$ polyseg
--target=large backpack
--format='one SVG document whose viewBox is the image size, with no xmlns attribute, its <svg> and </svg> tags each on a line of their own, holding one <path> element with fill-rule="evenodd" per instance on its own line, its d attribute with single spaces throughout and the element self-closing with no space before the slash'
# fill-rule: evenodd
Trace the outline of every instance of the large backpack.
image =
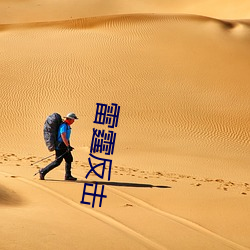
<svg viewBox="0 0 250 250">
<path fill-rule="evenodd" d="M 61 115 L 57 113 L 52 113 L 54 114 L 49 115 L 46 120 L 44 124 L 44 129 L 43 131 L 44 135 L 44 139 L 47 147 L 49 151 L 54 151 L 57 145 L 57 139 L 58 131 L 59 127 L 63 122 Z"/>
</svg>

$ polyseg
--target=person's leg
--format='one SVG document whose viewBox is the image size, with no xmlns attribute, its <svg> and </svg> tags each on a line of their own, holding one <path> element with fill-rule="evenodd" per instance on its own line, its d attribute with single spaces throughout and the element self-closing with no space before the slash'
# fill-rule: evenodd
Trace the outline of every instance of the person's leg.
<svg viewBox="0 0 250 250">
<path fill-rule="evenodd" d="M 59 150 L 56 150 L 56 157 L 55 161 L 52 162 L 44 168 L 39 171 L 40 175 L 40 179 L 43 180 L 44 180 L 45 175 L 56 167 L 60 165 L 63 160 L 63 157 L 59 157 L 66 151 L 63 152 Z"/>
<path fill-rule="evenodd" d="M 67 155 L 66 153 L 64 157 L 65 161 L 65 180 L 70 180 L 74 181 L 78 179 L 74 177 L 71 174 L 71 165 L 73 161 L 73 157 L 70 151 L 69 153 L 68 151 Z"/>
</svg>

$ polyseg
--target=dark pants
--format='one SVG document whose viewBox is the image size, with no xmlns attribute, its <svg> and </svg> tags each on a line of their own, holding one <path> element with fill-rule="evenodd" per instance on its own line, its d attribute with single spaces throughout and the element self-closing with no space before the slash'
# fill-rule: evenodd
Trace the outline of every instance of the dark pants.
<svg viewBox="0 0 250 250">
<path fill-rule="evenodd" d="M 56 150 L 56 160 L 51 163 L 44 168 L 39 171 L 45 176 L 49 171 L 50 171 L 61 164 L 64 158 L 65 162 L 65 177 L 67 177 L 71 176 L 71 164 L 73 161 L 73 157 L 70 151 L 68 153 L 66 149 L 62 149 L 60 150 Z"/>
</svg>

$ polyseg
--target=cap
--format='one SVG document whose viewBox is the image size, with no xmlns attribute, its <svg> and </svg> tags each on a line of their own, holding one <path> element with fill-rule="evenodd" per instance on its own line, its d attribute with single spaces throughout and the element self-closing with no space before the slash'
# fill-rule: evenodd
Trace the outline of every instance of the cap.
<svg viewBox="0 0 250 250">
<path fill-rule="evenodd" d="M 69 115 L 68 113 L 66 117 L 63 118 L 75 119 L 79 119 L 78 118 L 75 114 L 76 113 L 69 113 Z"/>
</svg>

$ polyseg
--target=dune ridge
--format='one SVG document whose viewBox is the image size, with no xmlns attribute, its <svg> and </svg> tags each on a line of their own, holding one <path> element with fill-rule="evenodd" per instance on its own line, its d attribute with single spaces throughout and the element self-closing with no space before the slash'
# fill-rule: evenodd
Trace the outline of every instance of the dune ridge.
<svg viewBox="0 0 250 250">
<path fill-rule="evenodd" d="M 183 22 L 190 21 L 202 21 L 207 22 L 212 21 L 220 23 L 223 26 L 229 29 L 233 28 L 240 23 L 250 27 L 250 21 L 247 19 L 223 19 L 194 14 L 179 14 L 151 13 L 153 14 L 145 13 L 137 13 L 135 14 L 130 14 L 98 16 L 82 18 L 70 19 L 61 20 L 57 21 L 47 21 L 33 22 L 6 24 L 0 24 L 2 30 L 8 29 L 19 28 L 34 28 L 57 27 L 64 27 L 76 29 L 79 28 L 88 29 L 102 26 L 107 27 L 114 25 L 118 28 L 122 29 L 125 27 L 118 24 L 122 23 L 131 23 L 129 22 L 137 23 L 161 21 Z"/>
<path fill-rule="evenodd" d="M 183 0 L 176 0 L 175 2 L 166 0 L 157 0 L 152 3 L 152 1 L 145 0 L 134 3 L 128 2 L 123 0 L 119 0 L 115 2 L 108 0 L 104 3 L 103 3 L 98 0 L 89 2 L 90 1 L 83 1 L 73 0 L 69 3 L 67 0 L 62 0 L 59 8 L 57 0 L 38 0 L 36 1 L 30 1 L 27 8 L 27 2 L 25 1 L 13 1 L 0 1 L 0 7 L 2 10 L 2 14 L 0 18 L 0 23 L 13 23 L 32 22 L 48 20 L 51 21 L 55 21 L 69 19 L 75 19 L 85 17 L 116 15 L 134 14 L 143 13 L 172 13 L 176 14 L 180 13 L 187 14 L 197 14 L 205 16 L 209 16 L 219 18 L 224 18 L 237 19 L 242 18 L 246 19 L 249 18 L 249 1 L 244 0 L 239 3 L 235 0 L 223 0 L 216 4 L 216 7 L 214 1 L 208 0 L 200 2 L 201 1 L 193 0 L 191 3 Z"/>
</svg>

